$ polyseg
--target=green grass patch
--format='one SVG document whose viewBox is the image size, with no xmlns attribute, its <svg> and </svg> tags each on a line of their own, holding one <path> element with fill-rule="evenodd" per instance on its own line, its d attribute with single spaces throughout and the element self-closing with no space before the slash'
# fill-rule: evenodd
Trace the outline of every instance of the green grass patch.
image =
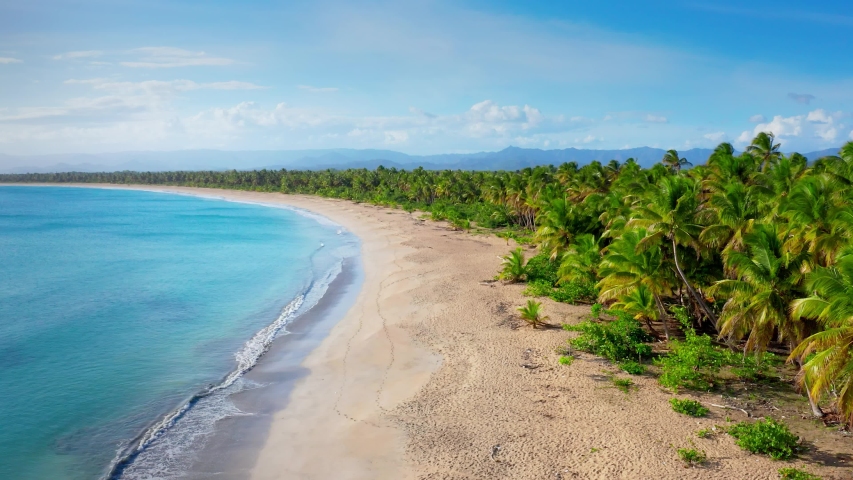
<svg viewBox="0 0 853 480">
<path fill-rule="evenodd" d="M 630 389 L 634 384 L 631 379 L 623 378 L 615 378 L 615 377 L 611 379 L 614 386 L 625 393 L 629 393 Z"/>
<path fill-rule="evenodd" d="M 707 461 L 707 457 L 704 451 L 693 448 L 678 448 L 677 451 L 678 456 L 687 467 L 694 466 L 703 464 Z"/>
<path fill-rule="evenodd" d="M 559 358 L 558 362 L 562 365 L 568 366 L 572 364 L 575 358 L 574 356 L 568 355 L 563 355 Z"/>
<path fill-rule="evenodd" d="M 777 470 L 781 480 L 822 480 L 822 478 L 818 476 L 796 468 L 790 467 L 787 467 Z"/>
</svg>

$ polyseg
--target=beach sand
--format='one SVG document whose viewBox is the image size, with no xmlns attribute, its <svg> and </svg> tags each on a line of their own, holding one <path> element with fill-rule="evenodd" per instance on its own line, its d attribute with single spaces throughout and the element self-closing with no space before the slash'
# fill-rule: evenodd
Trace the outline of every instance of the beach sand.
<svg viewBox="0 0 853 480">
<path fill-rule="evenodd" d="M 224 197 L 235 200 L 286 204 L 310 210 L 337 222 L 361 238 L 364 282 L 352 307 L 301 365 L 311 371 L 294 385 L 287 406 L 276 414 L 250 475 L 254 479 L 631 479 L 664 478 L 776 479 L 779 467 L 808 465 L 807 469 L 826 478 L 850 478 L 851 439 L 815 428 L 801 434 L 814 446 L 800 461 L 778 462 L 742 451 L 727 434 L 718 434 L 708 439 L 697 438 L 696 430 L 747 418 L 743 413 L 713 408 L 709 417 L 697 419 L 674 413 L 667 401 L 675 395 L 660 388 L 651 376 L 630 377 L 636 385 L 626 394 L 612 386 L 611 376 L 628 377 L 606 361 L 581 352 L 571 366 L 559 365 L 556 351 L 572 334 L 559 329 L 533 329 L 518 320 L 516 308 L 525 302 L 522 285 L 505 285 L 491 281 L 510 246 L 494 236 L 457 232 L 404 211 L 315 197 L 218 190 L 148 186 L 139 188 Z M 574 323 L 589 314 L 589 308 L 541 300 L 551 323 Z M 677 457 L 675 449 L 694 447 L 706 451 L 709 461 L 701 468 L 686 469 Z M 803 423 L 804 406 L 774 412 Z M 692 396 L 706 403 L 725 403 L 718 395 Z"/>
</svg>

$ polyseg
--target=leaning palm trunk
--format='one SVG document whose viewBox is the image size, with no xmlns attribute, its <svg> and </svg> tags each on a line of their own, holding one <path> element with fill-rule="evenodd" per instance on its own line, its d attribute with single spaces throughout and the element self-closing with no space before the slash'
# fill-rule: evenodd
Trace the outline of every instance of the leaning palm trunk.
<svg viewBox="0 0 853 480">
<path fill-rule="evenodd" d="M 667 315 L 662 302 L 660 298 L 657 294 L 654 294 L 653 297 L 659 313 L 660 318 L 663 324 L 665 339 L 669 340 L 668 316 Z M 649 325 L 650 330 L 652 330 L 650 323 Z"/>
<path fill-rule="evenodd" d="M 700 309 L 708 318 L 712 323 L 716 324 L 716 318 L 710 308 L 702 297 L 692 286 L 681 268 L 678 260 L 677 247 L 674 235 L 673 234 L 672 239 L 673 256 L 676 269 L 678 274 L 690 296 Z"/>
</svg>

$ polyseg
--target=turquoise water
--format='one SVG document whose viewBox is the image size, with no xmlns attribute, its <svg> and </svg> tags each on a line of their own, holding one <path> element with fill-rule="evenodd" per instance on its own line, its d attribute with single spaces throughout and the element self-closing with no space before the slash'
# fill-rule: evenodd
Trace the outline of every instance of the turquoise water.
<svg viewBox="0 0 853 480">
<path fill-rule="evenodd" d="M 333 225 L 284 209 L 187 196 L 138 191 L 40 187 L 0 187 L 0 460 L 0 479 L 85 479 L 102 477 L 114 462 L 131 454 L 131 466 L 121 465 L 124 478 L 170 476 L 178 473 L 217 419 L 238 413 L 226 396 L 244 387 L 239 373 L 252 365 L 280 326 L 315 302 L 339 269 L 341 258 L 353 254 L 355 239 Z"/>
</svg>

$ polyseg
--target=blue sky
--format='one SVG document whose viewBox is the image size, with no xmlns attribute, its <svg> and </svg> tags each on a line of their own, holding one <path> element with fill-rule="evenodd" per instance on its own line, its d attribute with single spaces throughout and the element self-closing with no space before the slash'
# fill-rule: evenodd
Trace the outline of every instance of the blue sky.
<svg viewBox="0 0 853 480">
<path fill-rule="evenodd" d="M 724 140 L 741 147 L 762 129 L 776 133 L 787 150 L 809 151 L 839 146 L 853 137 L 853 63 L 849 59 L 853 9 L 848 2 L 754 1 L 750 2 L 656 1 L 562 2 L 456 1 L 278 2 L 266 1 L 56 0 L 0 1 L 0 153 L 27 154 L 204 148 L 225 149 L 386 148 L 415 154 L 496 150 L 510 145 L 541 148 L 712 147 Z"/>
</svg>

